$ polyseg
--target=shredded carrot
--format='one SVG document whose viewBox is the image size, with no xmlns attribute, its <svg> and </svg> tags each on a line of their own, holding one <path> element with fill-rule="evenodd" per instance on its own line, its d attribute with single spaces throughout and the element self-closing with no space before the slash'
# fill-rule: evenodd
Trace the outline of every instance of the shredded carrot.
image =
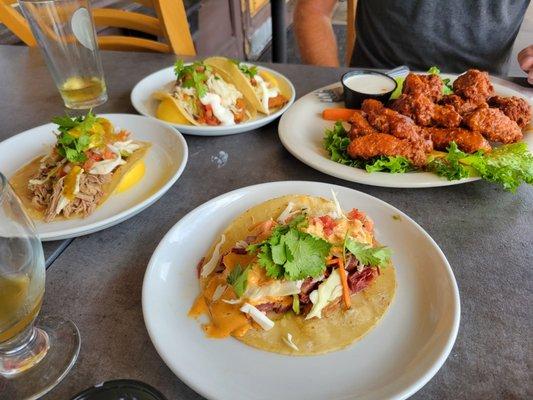
<svg viewBox="0 0 533 400">
<path fill-rule="evenodd" d="M 338 263 L 339 261 L 339 259 L 337 258 L 332 258 L 326 261 L 326 265 L 333 265 Z"/>
<path fill-rule="evenodd" d="M 344 268 L 344 263 L 342 259 L 338 259 L 339 263 L 339 273 L 342 285 L 343 291 L 343 300 L 347 309 L 351 308 L 351 300 L 349 286 L 348 288 L 347 276 L 346 272 Z"/>
<path fill-rule="evenodd" d="M 322 114 L 322 118 L 326 120 L 337 121 L 347 121 L 351 118 L 355 111 L 354 109 L 340 108 L 328 108 L 323 110 Z"/>
</svg>

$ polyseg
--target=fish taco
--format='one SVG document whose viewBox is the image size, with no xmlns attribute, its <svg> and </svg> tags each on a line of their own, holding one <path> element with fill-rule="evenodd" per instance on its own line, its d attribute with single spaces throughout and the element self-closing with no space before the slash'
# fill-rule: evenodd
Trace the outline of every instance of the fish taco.
<svg viewBox="0 0 533 400">
<path fill-rule="evenodd" d="M 96 116 L 90 111 L 87 115 L 73 118 L 67 116 L 54 118 L 53 122 L 58 125 L 56 135 L 56 143 L 49 152 L 36 158 L 20 169 L 11 177 L 10 182 L 31 217 L 35 219 L 50 222 L 55 220 L 90 216 L 115 190 L 120 189 L 121 182 L 128 176 L 127 186 L 132 186 L 144 176 L 144 164 L 143 159 L 151 145 L 151 143 L 129 139 L 129 131 L 116 129 L 108 119 Z"/>
<path fill-rule="evenodd" d="M 202 326 L 204 331 L 209 338 L 223 338 L 232 336 L 253 347 L 277 353 L 295 355 L 314 355 L 338 350 L 361 338 L 378 323 L 392 302 L 396 287 L 395 271 L 390 259 L 392 251 L 376 242 L 371 219 L 356 208 L 345 214 L 334 196 L 332 200 L 304 195 L 290 195 L 266 201 L 250 209 L 235 219 L 215 242 L 197 266 L 201 292 L 188 313 L 194 319 L 205 313 L 210 321 Z"/>
<path fill-rule="evenodd" d="M 256 117 L 256 111 L 249 101 L 230 79 L 228 80 L 226 74 L 222 71 L 201 61 L 197 61 L 191 64 L 185 64 L 181 59 L 175 63 L 174 70 L 177 79 L 170 92 L 160 91 L 154 93 L 154 98 L 160 101 L 156 113 L 157 118 L 173 123 L 209 126 L 234 125 L 246 122 Z"/>
<path fill-rule="evenodd" d="M 248 99 L 256 110 L 265 114 L 270 114 L 280 109 L 289 101 L 292 91 L 290 87 L 284 81 L 277 79 L 275 75 L 254 65 L 221 57 L 210 57 L 205 60 L 206 64 L 217 68 L 225 73 L 228 79 L 230 79 Z"/>
</svg>

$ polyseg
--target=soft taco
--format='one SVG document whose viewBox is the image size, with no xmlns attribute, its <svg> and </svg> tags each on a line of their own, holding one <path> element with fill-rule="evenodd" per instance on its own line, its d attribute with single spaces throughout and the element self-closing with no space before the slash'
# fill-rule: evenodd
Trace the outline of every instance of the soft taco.
<svg viewBox="0 0 533 400">
<path fill-rule="evenodd" d="M 256 113 L 250 102 L 232 82 L 226 78 L 225 74 L 216 68 L 199 61 L 186 65 L 181 59 L 175 63 L 174 70 L 177 79 L 170 92 L 158 91 L 153 96 L 160 101 L 155 115 L 160 119 L 175 123 L 184 124 L 217 126 L 222 125 L 233 125 L 246 122 L 254 118 Z"/>
<path fill-rule="evenodd" d="M 359 339 L 375 326 L 391 304 L 396 288 L 395 272 L 390 260 L 391 250 L 378 244 L 375 239 L 372 220 L 356 208 L 345 215 L 337 201 L 303 195 L 290 195 L 267 201 L 250 209 L 233 221 L 216 241 L 197 266 L 201 292 L 189 312 L 189 316 L 196 318 L 206 313 L 210 321 L 202 327 L 209 338 L 222 338 L 232 336 L 249 345 L 264 350 L 289 355 L 313 355 L 341 349 Z"/>
<path fill-rule="evenodd" d="M 254 65 L 233 60 L 222 57 L 210 57 L 205 60 L 204 63 L 225 72 L 227 76 L 249 100 L 257 111 L 265 114 L 269 114 L 278 110 L 286 104 L 291 96 L 291 88 L 283 81 L 279 80 L 271 73 Z"/>
<path fill-rule="evenodd" d="M 48 154 L 39 156 L 16 172 L 10 179 L 10 183 L 32 218 L 49 222 L 54 220 L 88 216 L 108 198 L 119 186 L 124 177 L 129 174 L 128 187 L 141 180 L 144 174 L 143 158 L 152 144 L 130 139 L 127 130 L 116 130 L 108 119 L 96 116 L 90 111 L 87 115 L 73 118 L 67 116 L 54 118 L 53 122 L 58 125 L 57 141 Z"/>
</svg>

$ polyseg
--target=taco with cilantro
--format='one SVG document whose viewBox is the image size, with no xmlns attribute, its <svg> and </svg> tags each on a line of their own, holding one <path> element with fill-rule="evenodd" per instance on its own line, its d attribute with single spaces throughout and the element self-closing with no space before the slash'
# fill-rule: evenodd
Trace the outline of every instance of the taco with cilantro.
<svg viewBox="0 0 533 400">
<path fill-rule="evenodd" d="M 257 111 L 266 114 L 270 114 L 280 109 L 288 102 L 291 95 L 291 88 L 284 82 L 276 79 L 274 75 L 265 70 L 254 65 L 233 60 L 222 57 L 210 57 L 204 61 L 206 64 L 223 71 L 226 75 L 239 89 L 250 102 Z"/>
<path fill-rule="evenodd" d="M 128 174 L 128 186 L 132 186 L 144 176 L 144 167 L 143 158 L 152 144 L 129 139 L 130 133 L 124 130 L 117 130 L 108 119 L 96 116 L 90 111 L 87 115 L 73 118 L 67 116 L 53 118 L 52 121 L 57 124 L 56 143 L 47 154 L 38 157 L 17 171 L 10 180 L 11 185 L 21 200 L 26 210 L 32 218 L 49 222 L 56 220 L 90 216 L 118 187 Z"/>
<path fill-rule="evenodd" d="M 249 345 L 263 350 L 290 355 L 312 355 L 334 351 L 349 345 L 362 337 L 378 323 L 392 302 L 396 287 L 395 271 L 390 260 L 391 250 L 377 243 L 374 236 L 372 220 L 356 208 L 344 214 L 334 195 L 333 200 L 303 195 L 290 195 L 267 201 L 250 209 L 235 219 L 216 241 L 197 266 L 201 292 L 189 312 L 190 317 L 196 318 L 203 314 L 209 316 L 209 322 L 202 326 L 206 336 L 212 338 L 223 338 L 232 336 Z"/>
<path fill-rule="evenodd" d="M 211 126 L 234 125 L 248 121 L 255 117 L 256 112 L 250 103 L 232 81 L 228 80 L 224 72 L 202 61 L 197 61 L 191 64 L 185 64 L 181 59 L 174 64 L 174 72 L 176 76 L 176 81 L 170 92 L 155 92 L 154 97 L 160 101 L 155 115 L 160 119 L 173 123 Z"/>
</svg>

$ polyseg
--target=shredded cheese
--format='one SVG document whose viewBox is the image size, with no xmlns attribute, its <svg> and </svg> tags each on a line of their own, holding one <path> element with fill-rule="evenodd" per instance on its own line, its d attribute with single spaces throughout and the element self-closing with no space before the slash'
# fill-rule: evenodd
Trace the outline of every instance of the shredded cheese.
<svg viewBox="0 0 533 400">
<path fill-rule="evenodd" d="M 213 294 L 212 299 L 213 301 L 217 301 L 222 295 L 226 289 L 227 287 L 227 285 L 218 285 Z"/>
<path fill-rule="evenodd" d="M 286 344 L 291 348 L 296 351 L 299 351 L 299 349 L 295 344 L 292 339 L 292 335 L 289 333 L 287 333 L 287 337 L 282 337 L 282 339 L 284 342 Z"/>
<path fill-rule="evenodd" d="M 265 314 L 249 303 L 245 303 L 240 309 L 240 311 L 247 314 L 251 316 L 252 319 L 265 330 L 270 330 L 275 326 L 274 322 L 268 318 Z"/>
<path fill-rule="evenodd" d="M 202 267 L 201 274 L 202 277 L 206 277 L 212 273 L 215 269 L 220 255 L 220 248 L 223 243 L 224 243 L 225 239 L 225 235 L 222 235 L 220 240 L 215 247 L 212 255 L 209 261 Z"/>
<path fill-rule="evenodd" d="M 332 197 L 335 204 L 336 210 L 336 212 L 338 216 L 338 218 L 342 218 L 347 219 L 347 218 L 344 214 L 341 207 L 335 192 L 333 189 L 331 189 Z"/>
<path fill-rule="evenodd" d="M 285 224 L 289 216 L 290 216 L 294 206 L 294 203 L 290 202 L 288 202 L 288 205 L 280 215 L 277 220 L 277 222 L 281 224 Z"/>
</svg>

